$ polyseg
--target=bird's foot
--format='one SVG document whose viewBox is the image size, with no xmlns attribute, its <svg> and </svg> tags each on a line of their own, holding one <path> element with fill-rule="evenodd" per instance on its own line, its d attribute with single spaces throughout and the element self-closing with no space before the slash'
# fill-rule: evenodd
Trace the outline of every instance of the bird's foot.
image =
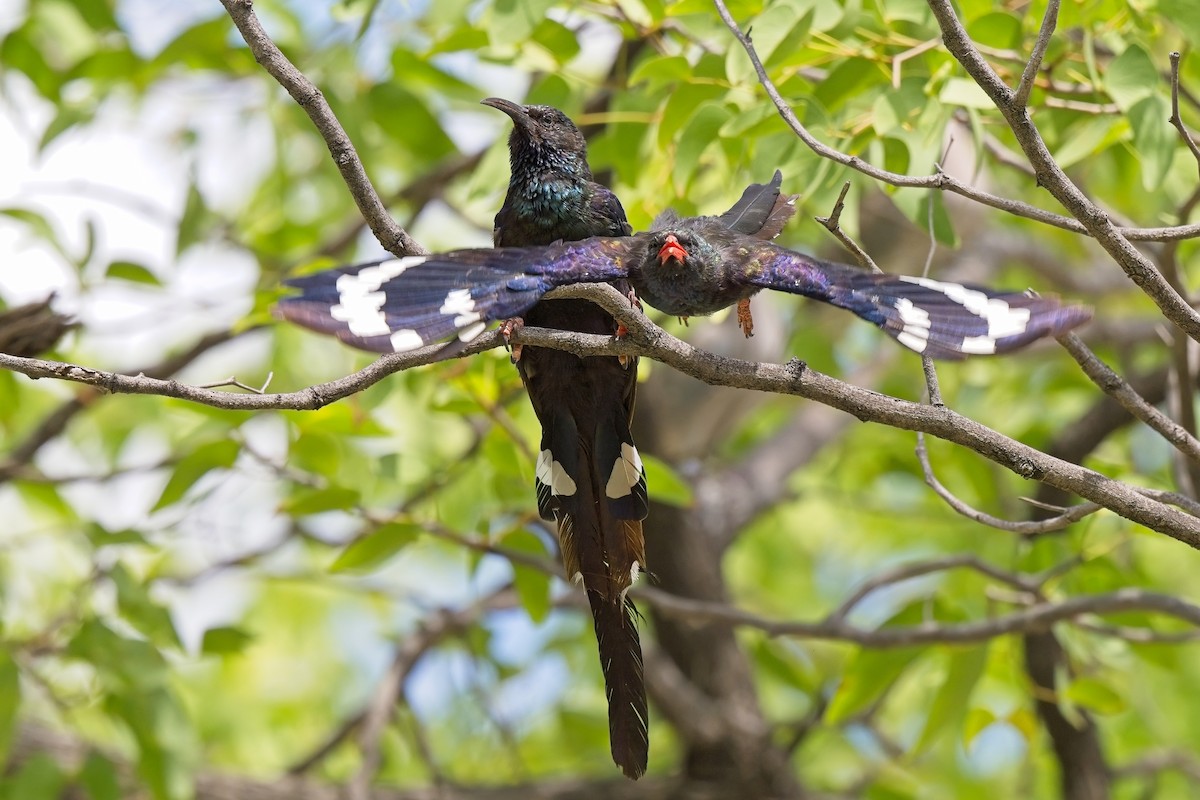
<svg viewBox="0 0 1200 800">
<path fill-rule="evenodd" d="M 737 318 L 739 326 L 744 334 L 745 338 L 752 338 L 754 325 L 750 307 L 750 299 L 746 298 L 738 302 L 737 307 Z"/>
<path fill-rule="evenodd" d="M 620 340 L 628 335 L 628 329 L 624 323 L 618 322 L 616 328 L 614 336 L 614 340 Z M 631 356 L 623 354 L 617 356 L 619 362 L 623 368 L 628 368 L 631 360 Z"/>
<path fill-rule="evenodd" d="M 524 326 L 523 318 L 515 317 L 504 321 L 499 328 L 499 331 L 510 351 L 510 359 L 513 364 L 518 363 L 521 357 L 522 351 L 522 345 L 511 343 L 510 339 L 513 333 L 521 330 Z"/>
<path fill-rule="evenodd" d="M 689 316 L 678 316 L 678 319 L 686 328 L 688 325 Z"/>
</svg>

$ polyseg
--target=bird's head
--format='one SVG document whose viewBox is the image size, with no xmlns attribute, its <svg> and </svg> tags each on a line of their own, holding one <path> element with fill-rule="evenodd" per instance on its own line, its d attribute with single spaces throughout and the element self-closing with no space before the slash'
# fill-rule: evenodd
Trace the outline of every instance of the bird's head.
<svg viewBox="0 0 1200 800">
<path fill-rule="evenodd" d="M 673 227 L 654 232 L 650 240 L 649 253 L 653 258 L 652 268 L 669 271 L 679 271 L 685 268 L 693 270 L 702 270 L 708 265 L 720 261 L 720 254 L 712 244 L 698 232 L 686 227 Z"/>
<path fill-rule="evenodd" d="M 591 179 L 591 173 L 588 165 L 586 140 L 571 119 L 559 109 L 545 105 L 522 105 L 501 98 L 491 97 L 480 102 L 503 112 L 513 120 L 514 127 L 509 139 L 510 159 L 514 173 L 524 169 L 562 172 L 576 178 Z"/>
</svg>

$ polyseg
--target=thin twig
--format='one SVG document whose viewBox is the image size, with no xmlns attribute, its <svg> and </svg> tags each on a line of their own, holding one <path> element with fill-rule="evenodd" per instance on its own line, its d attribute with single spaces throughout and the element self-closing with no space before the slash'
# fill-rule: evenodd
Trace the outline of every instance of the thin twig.
<svg viewBox="0 0 1200 800">
<path fill-rule="evenodd" d="M 1179 451 L 1193 461 L 1200 464 L 1200 441 L 1186 429 L 1137 394 L 1129 384 L 1095 355 L 1075 333 L 1068 333 L 1056 339 L 1077 362 L 1089 378 L 1103 391 L 1115 400 L 1132 415 L 1156 431 Z"/>
<path fill-rule="evenodd" d="M 832 617 L 816 622 L 776 620 L 720 603 L 681 597 L 648 587 L 638 587 L 631 592 L 637 599 L 653 606 L 661 613 L 694 623 L 709 623 L 757 629 L 769 636 L 785 636 L 805 639 L 852 642 L 867 647 L 884 649 L 934 644 L 959 644 L 980 642 L 1008 634 L 1044 631 L 1056 623 L 1074 620 L 1084 616 L 1140 611 L 1161 613 L 1200 626 L 1200 606 L 1178 597 L 1134 588 L 1124 588 L 1108 593 L 1077 596 L 1063 600 L 1038 603 L 1003 616 L 962 623 L 946 623 L 935 621 L 874 629 L 864 628 Z"/>
<path fill-rule="evenodd" d="M 929 458 L 923 434 L 918 433 L 916 454 L 921 465 L 926 484 L 956 512 L 972 520 L 991 527 L 1029 537 L 1033 537 L 1061 530 L 1102 508 L 1097 503 L 1084 503 L 1064 510 L 1055 517 L 1034 521 L 1019 521 L 1005 520 L 975 509 L 954 495 L 940 483 L 933 471 Z"/>
<path fill-rule="evenodd" d="M 1200 313 L 1184 300 L 1155 267 L 1110 220 L 1106 212 L 1091 201 L 1057 164 L 1024 105 L 1014 103 L 1013 94 L 978 51 L 956 14 L 950 0 L 926 0 L 941 30 L 946 47 L 1002 114 L 1026 157 L 1037 173 L 1039 184 L 1051 193 L 1105 250 L 1127 275 L 1158 307 L 1164 316 L 1194 339 L 1200 341 Z"/>
<path fill-rule="evenodd" d="M 1171 114 L 1169 121 L 1179 132 L 1181 137 L 1194 157 L 1200 171 L 1200 148 L 1184 124 L 1179 112 L 1179 103 L 1180 81 L 1179 73 L 1181 56 L 1179 52 L 1172 52 L 1169 54 L 1170 66 L 1171 103 Z"/>
<path fill-rule="evenodd" d="M 844 202 L 851 185 L 850 181 L 846 181 L 832 210 L 828 217 L 815 217 L 814 219 L 833 235 L 848 250 L 854 255 L 859 264 L 875 273 L 882 273 L 882 271 L 864 249 L 840 227 L 840 217 L 844 207 Z"/>
<path fill-rule="evenodd" d="M 1039 33 L 1029 59 L 1024 68 L 1020 82 L 1013 96 L 1012 102 L 1016 105 L 1026 106 L 1033 86 L 1057 23 L 1060 0 L 1048 0 L 1047 8 L 1043 18 Z"/>
</svg>

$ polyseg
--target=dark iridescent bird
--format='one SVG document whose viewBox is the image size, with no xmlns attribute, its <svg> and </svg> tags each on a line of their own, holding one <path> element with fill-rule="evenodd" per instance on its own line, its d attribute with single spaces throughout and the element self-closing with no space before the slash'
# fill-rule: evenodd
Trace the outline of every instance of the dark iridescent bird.
<svg viewBox="0 0 1200 800">
<path fill-rule="evenodd" d="M 609 357 L 581 358 L 559 350 L 513 345 L 513 357 L 542 430 L 535 480 L 540 516 L 555 524 L 567 577 L 583 584 L 589 601 L 608 701 L 611 755 L 626 776 L 636 779 L 646 771 L 648 756 L 648 715 L 636 610 L 625 594 L 646 562 L 642 520 L 647 516 L 647 492 L 641 461 L 630 432 L 637 382 L 637 359 Z M 521 105 L 495 97 L 482 102 L 508 115 L 514 124 L 508 141 L 511 173 L 507 194 L 495 218 L 493 242 L 498 247 L 543 245 L 598 236 L 623 237 L 633 232 L 616 194 L 592 180 L 585 137 L 560 109 L 543 105 Z M 587 301 L 541 302 L 519 312 L 524 320 L 506 319 L 506 332 L 522 324 L 592 334 L 617 335 L 618 325 L 607 311 Z M 630 293 L 628 283 L 619 279 L 612 284 L 624 294 Z"/>
<path fill-rule="evenodd" d="M 610 739 L 613 759 L 631 779 L 645 772 L 648 752 L 647 711 L 635 611 L 626 593 L 646 564 L 641 522 L 646 513 L 646 489 L 640 460 L 629 432 L 635 390 L 636 362 L 625 364 L 613 357 L 580 358 L 549 349 L 527 347 L 516 361 L 543 429 L 536 479 L 540 514 L 555 521 L 566 573 L 584 584 L 591 606 L 609 703 Z M 473 277 L 450 271 L 416 269 L 426 257 L 416 256 L 345 267 L 289 281 L 303 293 L 280 302 L 279 312 L 285 319 L 340 338 L 353 346 L 380 352 L 405 351 L 455 335 L 449 353 L 478 336 L 490 321 L 523 316 L 526 324 L 607 335 L 617 333 L 612 317 L 593 303 L 579 300 L 537 302 L 544 289 L 523 292 L 521 280 L 477 293 Z M 563 113 L 545 106 L 518 106 L 494 99 L 486 102 L 512 115 L 516 126 L 510 142 L 513 170 L 508 196 L 496 220 L 497 244 L 554 237 L 545 217 L 566 209 L 573 213 L 561 229 L 569 236 L 590 225 L 619 226 L 612 213 L 622 207 L 606 188 L 585 180 L 581 187 L 563 178 L 568 166 L 576 177 L 588 176 L 583 139 Z M 753 184 L 715 224 L 751 236 L 773 238 L 794 213 L 794 196 L 780 195 L 781 176 L 777 171 L 771 184 Z M 391 292 L 398 279 L 404 283 L 403 310 Z M 397 309 L 405 324 L 394 328 L 385 307 Z M 484 281 L 490 285 L 496 271 L 484 268 Z M 618 279 L 617 288 L 626 293 L 628 285 Z"/>
<path fill-rule="evenodd" d="M 476 335 L 484 328 L 466 328 L 455 314 L 433 309 L 437 299 L 455 297 L 454 307 L 470 303 L 472 325 L 519 314 L 552 288 L 573 283 L 628 279 L 643 302 L 675 316 L 705 315 L 745 301 L 764 288 L 813 298 L 850 311 L 877 326 L 911 350 L 942 359 L 1011 352 L 1042 337 L 1059 335 L 1086 322 L 1092 316 L 1088 307 L 1063 305 L 1055 298 L 927 278 L 873 273 L 845 264 L 816 259 L 729 228 L 719 217 L 682 218 L 668 212 L 658 218 L 650 231 L 623 238 L 596 238 L 535 248 L 457 251 L 390 262 L 367 270 L 386 269 L 389 278 L 373 286 L 372 300 L 363 307 L 341 308 L 332 319 L 296 320 L 372 349 L 409 349 L 453 336 Z M 381 336 L 361 336 L 349 323 L 355 318 L 381 332 Z M 313 296 L 314 312 L 333 298 L 326 287 Z M 356 277 L 345 283 L 354 297 Z"/>
</svg>

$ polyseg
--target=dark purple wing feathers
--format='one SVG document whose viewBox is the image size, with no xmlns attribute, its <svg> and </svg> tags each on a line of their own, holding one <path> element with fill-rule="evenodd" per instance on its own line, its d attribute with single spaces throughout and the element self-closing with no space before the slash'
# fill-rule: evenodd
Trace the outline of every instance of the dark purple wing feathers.
<svg viewBox="0 0 1200 800">
<path fill-rule="evenodd" d="M 455 336 L 460 345 L 471 341 L 495 321 L 522 315 L 553 287 L 575 283 L 611 280 L 625 275 L 624 264 L 633 239 L 598 238 L 534 248 L 476 249 L 369 262 L 293 279 L 287 285 L 300 289 L 302 294 L 281 300 L 278 311 L 286 319 L 319 332 L 333 334 L 355 347 L 378 352 L 405 352 Z"/>
<path fill-rule="evenodd" d="M 741 278 L 751 285 L 810 297 L 843 308 L 876 325 L 909 349 L 939 359 L 960 359 L 969 355 L 1000 354 L 1016 350 L 1040 338 L 1059 335 L 1091 319 L 1091 310 L 1081 306 L 1063 306 L 1057 299 L 1028 292 L 997 291 L 983 286 L 918 277 L 873 273 L 844 264 L 823 261 L 767 244 L 768 251 Z"/>
</svg>

